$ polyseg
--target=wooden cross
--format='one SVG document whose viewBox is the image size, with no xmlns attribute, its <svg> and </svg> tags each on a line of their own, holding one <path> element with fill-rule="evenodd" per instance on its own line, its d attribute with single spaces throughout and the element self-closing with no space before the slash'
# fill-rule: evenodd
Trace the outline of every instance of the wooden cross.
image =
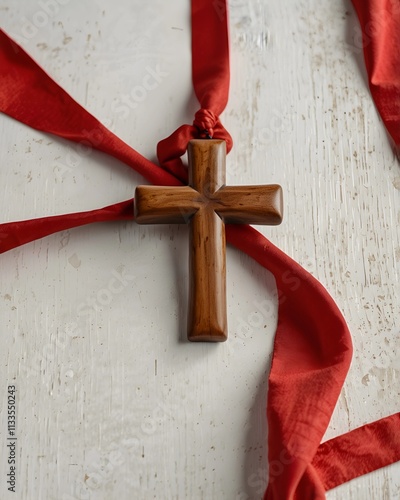
<svg viewBox="0 0 400 500">
<path fill-rule="evenodd" d="M 189 185 L 180 187 L 146 186 L 137 187 L 135 193 L 135 219 L 140 224 L 167 223 L 189 223 L 190 230 L 189 285 L 188 337 L 190 341 L 224 342 L 227 338 L 225 239 L 225 223 L 237 223 L 279 225 L 282 220 L 282 188 L 278 185 L 250 186 L 225 186 L 225 176 L 226 143 L 222 140 L 201 139 L 190 141 L 188 147 L 189 169 Z"/>
</svg>

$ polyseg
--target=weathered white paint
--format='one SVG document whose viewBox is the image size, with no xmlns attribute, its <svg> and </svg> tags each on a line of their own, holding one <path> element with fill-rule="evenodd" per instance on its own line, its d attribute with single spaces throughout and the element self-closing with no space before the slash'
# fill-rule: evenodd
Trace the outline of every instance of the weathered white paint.
<svg viewBox="0 0 400 500">
<path fill-rule="evenodd" d="M 125 222 L 81 228 L 50 237 L 1 255 L 0 293 L 2 447 L 4 451 L 6 386 L 15 383 L 18 389 L 18 495 L 7 493 L 5 453 L 1 454 L 0 498 L 65 500 L 78 499 L 100 500 L 138 498 L 245 500 L 260 498 L 265 482 L 266 452 L 265 393 L 277 311 L 257 313 L 257 303 L 274 301 L 274 281 L 270 274 L 233 248 L 228 251 L 228 287 L 230 340 L 221 346 L 184 343 L 187 283 L 187 232 L 185 227 L 140 227 Z M 354 360 L 326 437 L 331 437 L 399 410 L 399 347 L 400 168 L 368 93 L 354 12 L 348 0 L 328 1 L 231 0 L 232 80 L 230 103 L 223 117 L 237 144 L 229 159 L 228 176 L 230 183 L 280 182 L 285 188 L 286 217 L 282 227 L 259 229 L 324 283 L 342 308 L 352 330 L 355 349 Z M 144 155 L 154 158 L 156 142 L 184 122 L 189 123 L 197 106 L 191 90 L 189 8 L 187 0 L 164 1 L 49 1 L 0 1 L 2 24 L 66 90 Z M 2 222 L 94 208 L 131 197 L 140 176 L 100 153 L 78 158 L 71 143 L 34 131 L 2 115 L 0 121 L 0 210 Z M 328 492 L 328 499 L 400 499 L 400 467 L 399 463 Z M 158 86 L 131 110 L 122 106 L 121 96 L 128 96 L 150 71 L 159 67 L 164 73 Z M 111 281 L 116 273 L 126 273 L 119 292 Z M 37 31 L 30 23 L 43 24 Z"/>
</svg>

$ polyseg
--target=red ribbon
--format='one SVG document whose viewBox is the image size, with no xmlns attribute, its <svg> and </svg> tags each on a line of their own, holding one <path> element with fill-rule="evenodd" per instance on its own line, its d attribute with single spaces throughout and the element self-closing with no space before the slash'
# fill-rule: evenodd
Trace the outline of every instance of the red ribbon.
<svg viewBox="0 0 400 500">
<path fill-rule="evenodd" d="M 396 0 L 352 0 L 359 19 L 362 31 L 362 44 L 369 81 L 370 89 L 379 112 L 389 133 L 397 146 L 400 146 L 400 2 Z"/>
<path fill-rule="evenodd" d="M 283 500 L 325 499 L 325 491 L 353 478 L 389 464 L 400 459 L 399 413 L 321 444 L 349 367 L 352 350 L 350 335 L 346 323 L 332 298 L 317 280 L 259 233 L 248 226 L 227 226 L 227 240 L 273 273 L 276 279 L 279 298 L 279 316 L 269 381 L 267 415 L 270 432 L 268 436 L 269 482 L 264 499 Z M 0 111 L 32 127 L 91 147 L 112 155 L 140 173 L 152 183 L 163 185 L 179 185 L 187 179 L 186 169 L 180 158 L 185 151 L 188 140 L 194 137 L 210 136 L 225 139 L 229 150 L 233 142 L 218 118 L 227 103 L 229 84 L 229 63 L 227 14 L 225 2 L 221 0 L 192 0 L 192 19 L 193 85 L 201 107 L 196 114 L 193 125 L 184 125 L 158 145 L 158 155 L 161 167 L 150 162 L 117 137 L 77 103 L 60 87 L 18 46 L 4 32 L 0 31 Z M 379 111 L 396 144 L 400 143 L 400 74 L 399 31 L 391 32 L 393 28 L 400 26 L 400 14 L 395 2 L 354 0 L 364 34 L 364 48 L 371 88 Z M 55 232 L 95 222 L 133 220 L 133 199 L 101 209 L 0 225 L 0 251 L 6 251 Z M 382 37 L 367 27 L 378 19 L 383 24 Z M 207 36 L 203 35 L 207 25 Z"/>
</svg>

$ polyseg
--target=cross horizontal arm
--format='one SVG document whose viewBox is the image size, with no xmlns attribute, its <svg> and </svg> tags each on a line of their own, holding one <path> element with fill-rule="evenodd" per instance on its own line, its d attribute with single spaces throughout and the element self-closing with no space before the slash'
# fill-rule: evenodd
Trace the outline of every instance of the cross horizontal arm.
<svg viewBox="0 0 400 500">
<path fill-rule="evenodd" d="M 213 201 L 216 202 L 215 210 L 226 223 L 245 224 L 279 225 L 282 221 L 283 215 L 283 205 L 282 188 L 278 185 L 257 185 L 255 186 L 225 186 L 221 188 L 214 194 Z"/>
<path fill-rule="evenodd" d="M 157 186 L 138 186 L 135 191 L 135 218 L 138 223 L 142 224 L 165 223 L 187 223 L 191 217 L 195 214 L 199 207 L 199 193 L 188 186 L 171 187 Z"/>
</svg>

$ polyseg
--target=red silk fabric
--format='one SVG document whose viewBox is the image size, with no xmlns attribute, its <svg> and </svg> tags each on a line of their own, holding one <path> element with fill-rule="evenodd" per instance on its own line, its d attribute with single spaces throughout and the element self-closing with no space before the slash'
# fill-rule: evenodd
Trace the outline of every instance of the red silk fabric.
<svg viewBox="0 0 400 500">
<path fill-rule="evenodd" d="M 352 0 L 359 19 L 362 31 L 362 43 L 371 92 L 374 98 L 375 103 L 389 133 L 397 146 L 400 146 L 400 2 L 396 0 Z"/>
<path fill-rule="evenodd" d="M 348 370 L 352 352 L 351 339 L 346 323 L 331 297 L 318 281 L 259 233 L 248 226 L 227 226 L 227 240 L 273 273 L 276 279 L 279 299 L 279 315 L 270 374 L 267 410 L 269 429 L 268 441 L 269 483 L 264 498 L 268 500 L 286 500 L 325 499 L 325 491 L 353 478 L 400 459 L 399 428 L 399 414 L 378 421 L 321 444 Z M 187 180 L 186 170 L 180 158 L 186 150 L 187 141 L 194 137 L 210 136 L 226 139 L 228 150 L 233 142 L 218 118 L 227 103 L 229 84 L 228 29 L 226 5 L 223 0 L 192 0 L 193 54 L 193 84 L 201 106 L 193 125 L 184 125 L 158 145 L 158 155 L 161 167 L 150 162 L 108 130 L 65 92 L 18 46 L 0 30 L 0 110 L 31 127 L 81 143 L 116 157 L 154 183 L 162 185 L 178 185 Z M 101 209 L 0 225 L 0 248 L 3 252 L 58 231 L 95 222 L 133 219 L 133 199 Z M 399 144 L 399 51 L 382 56 L 386 44 L 375 41 L 365 45 L 367 66 L 377 106 L 395 142 Z M 373 17 L 376 7 L 390 3 L 374 1 L 364 2 L 354 0 L 364 31 Z M 390 13 L 399 16 L 388 22 L 389 29 L 399 25 L 400 15 L 392 9 Z M 207 25 L 207 41 L 201 35 Z M 385 30 L 385 41 L 390 34 Z"/>
</svg>

